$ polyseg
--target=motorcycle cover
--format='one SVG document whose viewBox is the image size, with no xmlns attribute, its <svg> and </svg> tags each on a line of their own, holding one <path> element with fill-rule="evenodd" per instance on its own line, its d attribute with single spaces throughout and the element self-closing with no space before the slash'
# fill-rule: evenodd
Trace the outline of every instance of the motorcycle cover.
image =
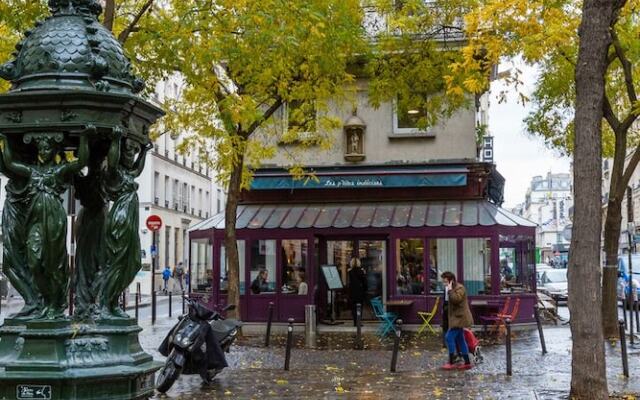
<svg viewBox="0 0 640 400">
<path fill-rule="evenodd" d="M 216 369 L 221 369 L 228 366 L 224 353 L 219 343 L 215 338 L 213 331 L 209 323 L 204 323 L 203 326 L 205 333 L 206 355 L 197 350 L 195 354 L 191 353 L 186 354 L 187 359 L 183 373 L 186 374 L 195 374 L 200 373 L 202 362 L 204 362 L 203 357 L 206 357 L 207 365 L 207 370 Z M 165 338 L 158 349 L 161 354 L 166 357 L 168 356 L 173 346 L 168 339 L 171 337 L 172 331 Z"/>
</svg>

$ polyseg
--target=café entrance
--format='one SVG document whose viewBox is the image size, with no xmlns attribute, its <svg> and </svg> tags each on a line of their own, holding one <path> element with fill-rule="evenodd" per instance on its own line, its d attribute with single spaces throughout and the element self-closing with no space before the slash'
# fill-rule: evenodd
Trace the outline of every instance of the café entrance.
<svg viewBox="0 0 640 400">
<path fill-rule="evenodd" d="M 348 272 L 351 267 L 351 263 L 354 258 L 359 258 L 361 266 L 365 270 L 367 285 L 367 300 L 363 306 L 363 320 L 374 320 L 375 316 L 368 300 L 375 297 L 386 298 L 387 243 L 387 239 L 366 238 L 346 239 L 340 239 L 328 238 L 321 241 L 321 265 L 335 265 L 339 272 L 344 288 L 335 292 L 335 306 L 336 320 L 352 320 L 351 301 L 349 294 L 349 276 Z M 319 285 L 318 304 L 321 312 L 329 319 L 331 311 L 331 294 L 321 272 L 319 272 Z"/>
</svg>

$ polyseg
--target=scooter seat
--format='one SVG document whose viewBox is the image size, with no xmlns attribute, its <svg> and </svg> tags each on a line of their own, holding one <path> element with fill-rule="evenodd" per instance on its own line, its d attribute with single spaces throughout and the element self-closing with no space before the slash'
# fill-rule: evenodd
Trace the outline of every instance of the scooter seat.
<svg viewBox="0 0 640 400">
<path fill-rule="evenodd" d="M 219 342 L 226 337 L 237 327 L 236 323 L 230 320 L 216 320 L 211 323 L 211 327 L 213 331 L 214 336 Z"/>
</svg>

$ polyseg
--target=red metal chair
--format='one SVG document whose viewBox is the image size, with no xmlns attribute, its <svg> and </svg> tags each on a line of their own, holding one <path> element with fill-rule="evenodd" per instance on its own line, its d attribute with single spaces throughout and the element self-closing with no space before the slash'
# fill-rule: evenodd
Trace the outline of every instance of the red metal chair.
<svg viewBox="0 0 640 400">
<path fill-rule="evenodd" d="M 483 325 L 483 331 L 485 335 L 487 332 L 487 324 L 491 323 L 495 325 L 499 324 L 502 320 L 501 316 L 505 315 L 509 312 L 509 308 L 511 299 L 511 297 L 507 297 L 505 301 L 501 310 L 497 314 L 490 316 L 480 316 L 480 320 L 482 321 Z"/>
<path fill-rule="evenodd" d="M 519 311 L 520 302 L 520 298 L 517 298 L 513 307 L 513 308 L 509 314 L 504 314 L 500 315 L 502 319 L 501 320 L 498 324 L 498 328 L 500 335 L 506 334 L 506 329 L 505 320 L 508 319 L 513 322 L 517 318 Z"/>
</svg>

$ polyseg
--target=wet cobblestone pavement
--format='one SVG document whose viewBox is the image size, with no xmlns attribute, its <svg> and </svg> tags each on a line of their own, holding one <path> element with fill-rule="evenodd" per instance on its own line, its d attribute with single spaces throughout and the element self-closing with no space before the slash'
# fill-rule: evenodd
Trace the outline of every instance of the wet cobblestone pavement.
<svg viewBox="0 0 640 400">
<path fill-rule="evenodd" d="M 285 336 L 272 337 L 272 348 L 263 348 L 262 337 L 245 338 L 227 355 L 230 367 L 222 372 L 210 386 L 202 386 L 199 376 L 183 376 L 166 395 L 156 395 L 155 399 L 401 399 L 566 399 L 570 381 L 570 332 L 568 326 L 549 326 L 544 329 L 549 354 L 542 356 L 536 329 L 516 332 L 513 341 L 513 377 L 506 376 L 505 348 L 503 344 L 483 342 L 484 362 L 469 371 L 443 371 L 438 368 L 446 361 L 446 351 L 441 348 L 439 339 L 433 336 L 418 338 L 409 333 L 403 340 L 396 373 L 389 373 L 392 344 L 391 339 L 381 342 L 372 334 L 365 335 L 366 350 L 353 350 L 353 338 L 351 332 L 320 335 L 317 349 L 305 349 L 302 335 L 295 335 L 290 371 L 283 371 Z M 630 349 L 629 361 L 631 377 L 626 380 L 622 375 L 619 344 L 607 344 L 608 379 L 611 392 L 618 396 L 640 393 L 640 347 Z M 141 339 L 143 346 L 159 360 L 164 360 L 155 350 L 170 326 L 171 321 L 162 321 L 154 327 L 145 326 L 145 333 Z"/>
</svg>

